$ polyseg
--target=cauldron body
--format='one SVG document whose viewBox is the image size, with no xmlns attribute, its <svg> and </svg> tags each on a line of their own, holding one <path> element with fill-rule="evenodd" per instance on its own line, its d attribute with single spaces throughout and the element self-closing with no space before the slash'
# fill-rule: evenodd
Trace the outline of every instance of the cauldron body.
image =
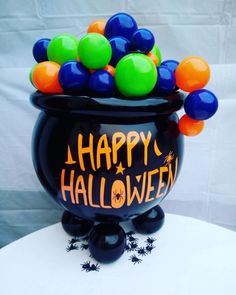
<svg viewBox="0 0 236 295">
<path fill-rule="evenodd" d="M 33 163 L 39 179 L 46 190 L 64 209 L 82 218 L 97 221 L 113 221 L 117 222 L 134 218 L 142 214 L 158 204 L 168 193 L 172 187 L 178 175 L 181 166 L 183 153 L 183 138 L 178 129 L 178 115 L 174 112 L 181 107 L 183 102 L 183 96 L 177 93 L 167 98 L 149 98 L 131 101 L 118 98 L 108 98 L 100 99 L 88 97 L 78 97 L 66 95 L 44 95 L 36 93 L 31 96 L 31 103 L 41 110 L 34 131 L 32 145 Z"/>
</svg>

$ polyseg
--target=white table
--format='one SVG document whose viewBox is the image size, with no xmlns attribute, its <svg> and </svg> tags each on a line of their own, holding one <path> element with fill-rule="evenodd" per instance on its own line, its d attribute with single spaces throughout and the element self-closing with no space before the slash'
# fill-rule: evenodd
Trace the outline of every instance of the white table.
<svg viewBox="0 0 236 295">
<path fill-rule="evenodd" d="M 5 247 L 0 250 L 0 294 L 14 295 L 19 294 L 43 295 L 88 294 L 108 295 L 139 294 L 172 294 L 176 295 L 213 294 L 236 294 L 235 278 L 236 274 L 236 233 L 232 231 L 187 217 L 167 214 L 164 226 L 158 233 L 150 236 L 157 240 L 153 243 L 155 247 L 149 255 L 141 256 L 136 252 L 126 252 L 116 263 L 105 265 L 101 263 L 99 271 L 88 271 L 82 270 L 82 264 L 89 260 L 91 265 L 96 263 L 89 255 L 88 250 L 75 249 L 68 252 L 66 250 L 70 237 L 63 231 L 60 224 L 50 226 L 25 237 Z M 138 238 L 138 247 L 146 246 L 147 236 L 133 234 L 133 238 Z M 134 254 L 143 261 L 135 264 L 128 258 Z M 78 242 L 73 244 L 80 247 L 87 242 Z"/>
</svg>

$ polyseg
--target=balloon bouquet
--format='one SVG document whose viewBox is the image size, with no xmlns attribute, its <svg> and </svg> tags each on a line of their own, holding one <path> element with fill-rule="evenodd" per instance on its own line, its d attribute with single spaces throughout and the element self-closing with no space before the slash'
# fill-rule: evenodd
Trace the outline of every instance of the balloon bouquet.
<svg viewBox="0 0 236 295">
<path fill-rule="evenodd" d="M 150 30 L 138 27 L 133 17 L 125 13 L 117 13 L 107 20 L 97 20 L 90 24 L 85 35 L 79 39 L 66 33 L 50 39 L 40 39 L 33 46 L 33 56 L 38 63 L 30 71 L 30 82 L 39 90 L 31 95 L 31 103 L 41 111 L 33 133 L 33 161 L 36 172 L 42 184 L 49 194 L 65 209 L 62 219 L 62 226 L 69 234 L 77 236 L 88 235 L 89 250 L 94 258 L 102 262 L 110 262 L 119 258 L 125 250 L 126 236 L 120 222 L 130 220 L 137 231 L 143 233 L 153 233 L 161 227 L 164 221 L 164 213 L 158 204 L 162 201 L 174 185 L 181 166 L 183 155 L 183 135 L 194 136 L 200 133 L 204 126 L 204 121 L 213 116 L 218 108 L 217 98 L 212 92 L 204 88 L 210 77 L 210 68 L 205 60 L 196 56 L 190 56 L 179 62 L 175 60 L 162 60 L 161 53 Z M 186 114 L 179 120 L 176 113 L 183 105 Z"/>
</svg>

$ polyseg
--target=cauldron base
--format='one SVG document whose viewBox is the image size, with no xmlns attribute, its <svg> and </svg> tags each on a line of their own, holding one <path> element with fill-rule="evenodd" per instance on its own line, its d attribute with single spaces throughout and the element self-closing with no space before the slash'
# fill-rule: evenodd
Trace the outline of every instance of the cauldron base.
<svg viewBox="0 0 236 295">
<path fill-rule="evenodd" d="M 164 212 L 160 206 L 158 205 L 157 205 L 143 214 L 132 220 L 134 226 L 136 230 L 140 233 L 146 234 L 150 234 L 155 232 L 159 230 L 162 226 L 164 222 L 164 218 L 165 218 Z"/>
<path fill-rule="evenodd" d="M 94 223 L 92 221 L 81 218 L 73 214 L 68 211 L 64 211 L 61 222 L 63 228 L 69 235 L 79 237 L 87 235 L 91 230 L 93 226 Z"/>
<path fill-rule="evenodd" d="M 122 227 L 116 223 L 109 222 L 96 225 L 91 221 L 79 217 L 73 214 L 68 211 L 65 211 L 62 217 L 62 225 L 65 231 L 69 234 L 75 237 L 88 236 L 88 244 L 90 252 L 94 259 L 98 260 L 99 262 L 106 263 L 112 262 L 118 259 L 122 255 L 125 250 L 126 244 L 126 236 L 124 231 Z M 139 233 L 146 234 L 154 233 L 160 229 L 164 223 L 165 216 L 164 212 L 161 207 L 158 205 L 132 220 L 132 222 L 135 228 Z"/>
<path fill-rule="evenodd" d="M 114 261 L 118 259 L 124 253 L 126 246 L 126 235 L 122 227 L 115 223 L 101 223 L 94 226 L 89 235 L 88 242 L 90 252 L 93 258 L 98 261 L 104 263 L 109 263 Z"/>
</svg>

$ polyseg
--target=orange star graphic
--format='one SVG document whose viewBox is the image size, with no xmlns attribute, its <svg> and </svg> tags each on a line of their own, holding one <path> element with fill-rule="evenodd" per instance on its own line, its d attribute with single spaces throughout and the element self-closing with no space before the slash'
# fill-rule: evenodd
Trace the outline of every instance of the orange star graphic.
<svg viewBox="0 0 236 295">
<path fill-rule="evenodd" d="M 118 167 L 117 165 L 116 168 L 117 168 L 116 175 L 120 173 L 123 175 L 123 173 L 125 169 L 126 168 L 123 168 L 121 161 Z"/>
</svg>

